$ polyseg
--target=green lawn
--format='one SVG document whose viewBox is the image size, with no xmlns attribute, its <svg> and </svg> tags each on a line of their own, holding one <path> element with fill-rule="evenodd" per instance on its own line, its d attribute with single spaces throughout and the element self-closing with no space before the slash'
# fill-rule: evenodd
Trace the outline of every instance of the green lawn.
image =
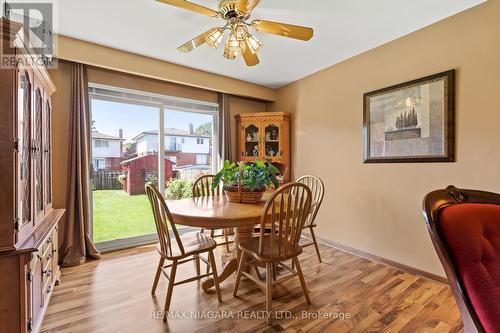
<svg viewBox="0 0 500 333">
<path fill-rule="evenodd" d="M 94 241 L 97 242 L 116 239 L 155 233 L 156 230 L 150 204 L 146 195 L 129 196 L 122 190 L 101 190 L 97 191 L 93 191 L 93 229 Z"/>
</svg>

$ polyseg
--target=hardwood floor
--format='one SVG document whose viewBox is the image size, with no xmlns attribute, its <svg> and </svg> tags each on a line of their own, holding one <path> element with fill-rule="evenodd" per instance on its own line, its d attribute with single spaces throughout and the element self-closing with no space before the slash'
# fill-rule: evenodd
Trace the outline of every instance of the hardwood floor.
<svg viewBox="0 0 500 333">
<path fill-rule="evenodd" d="M 323 263 L 319 265 L 313 247 L 307 247 L 300 258 L 312 301 L 312 305 L 307 305 L 298 279 L 289 280 L 279 286 L 273 302 L 273 310 L 280 311 L 281 318 L 273 319 L 273 326 L 265 325 L 265 319 L 254 317 L 265 310 L 265 294 L 247 279 L 242 278 L 237 299 L 232 294 L 235 277 L 228 279 L 221 286 L 223 303 L 218 304 L 215 292 L 204 293 L 196 282 L 174 287 L 171 309 L 175 317 L 164 323 L 160 318 L 156 319 L 151 314 L 162 310 L 167 285 L 166 279 L 162 277 L 155 297 L 151 296 L 150 291 L 159 257 L 153 245 L 105 254 L 101 260 L 62 270 L 62 282 L 54 291 L 42 328 L 42 332 L 140 332 L 273 332 L 277 331 L 302 332 L 462 332 L 462 325 L 456 304 L 448 287 L 324 245 L 320 245 Z M 184 265 L 178 272 L 179 279 L 194 273 L 194 265 Z M 303 310 L 310 318 L 302 319 Z M 339 319 L 344 314 L 350 318 Z"/>
</svg>

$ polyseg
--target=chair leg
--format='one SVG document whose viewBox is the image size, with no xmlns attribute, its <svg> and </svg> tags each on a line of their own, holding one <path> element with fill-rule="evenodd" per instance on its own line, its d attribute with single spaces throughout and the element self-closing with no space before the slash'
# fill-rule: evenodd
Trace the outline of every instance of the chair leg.
<svg viewBox="0 0 500 333">
<path fill-rule="evenodd" d="M 208 256 L 207 259 L 209 262 L 206 266 L 206 273 L 207 275 L 210 271 L 211 265 L 210 260 L 211 262 L 210 256 Z"/>
<path fill-rule="evenodd" d="M 244 266 L 244 262 L 246 254 L 245 252 L 242 252 L 240 256 L 240 260 L 238 264 L 238 267 L 236 279 L 233 291 L 233 296 L 236 297 L 240 282 Z"/>
<path fill-rule="evenodd" d="M 309 292 L 306 285 L 305 280 L 303 275 L 298 257 L 296 257 L 292 259 L 294 261 L 297 268 L 297 273 L 298 273 L 301 284 L 304 294 L 305 297 L 308 304 L 311 304 L 311 301 L 309 296 Z"/>
<path fill-rule="evenodd" d="M 214 281 L 214 284 L 215 286 L 218 299 L 219 302 L 222 302 L 221 294 L 218 280 L 218 276 L 217 271 L 215 258 L 212 250 L 210 250 L 209 253 L 210 263 L 211 263 Z"/>
<path fill-rule="evenodd" d="M 319 262 L 321 263 L 322 262 L 320 253 L 318 245 L 313 228 L 314 227 L 309 227 L 313 242 L 315 247 Z"/>
<path fill-rule="evenodd" d="M 267 324 L 270 325 L 271 323 L 272 301 L 272 279 L 273 279 L 272 275 L 272 271 L 273 263 L 266 263 L 266 271 L 267 269 L 266 276 L 266 304 L 267 320 Z"/>
<path fill-rule="evenodd" d="M 198 277 L 200 274 L 200 258 L 198 254 L 197 254 L 193 257 L 195 257 L 195 261 L 196 273 Z"/>
<path fill-rule="evenodd" d="M 173 288 L 175 280 L 175 278 L 178 262 L 177 260 L 174 260 L 172 266 L 170 273 L 169 283 L 168 284 L 167 293 L 165 303 L 163 321 L 167 321 L 167 314 L 169 310 L 171 301 Z"/>
<path fill-rule="evenodd" d="M 157 287 L 162 270 L 161 269 L 163 266 L 165 258 L 161 257 L 160 258 L 156 273 L 154 280 L 153 287 L 152 285 L 151 295 L 154 295 Z"/>
<path fill-rule="evenodd" d="M 224 231 L 224 234 L 225 240 L 227 252 L 230 252 L 230 249 L 228 241 L 228 229 L 224 229 L 223 233 Z"/>
</svg>

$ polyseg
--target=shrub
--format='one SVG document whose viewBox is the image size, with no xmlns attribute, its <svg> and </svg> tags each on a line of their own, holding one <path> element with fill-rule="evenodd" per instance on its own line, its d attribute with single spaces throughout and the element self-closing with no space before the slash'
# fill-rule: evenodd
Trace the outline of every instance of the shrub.
<svg viewBox="0 0 500 333">
<path fill-rule="evenodd" d="M 123 187 L 126 179 L 126 175 L 124 174 L 123 174 L 119 176 L 118 177 L 118 181 Z"/>
<path fill-rule="evenodd" d="M 156 175 L 155 174 L 147 173 L 145 179 L 145 183 L 146 185 L 150 184 L 156 186 L 158 186 L 158 179 Z"/>
<path fill-rule="evenodd" d="M 188 180 L 180 179 L 174 179 L 167 182 L 166 185 L 166 199 L 175 200 L 192 197 L 192 192 L 193 182 Z"/>
</svg>

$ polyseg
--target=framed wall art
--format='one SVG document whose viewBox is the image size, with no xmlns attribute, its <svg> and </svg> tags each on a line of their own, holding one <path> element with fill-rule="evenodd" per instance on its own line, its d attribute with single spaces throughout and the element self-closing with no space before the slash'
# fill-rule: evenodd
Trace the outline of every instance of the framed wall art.
<svg viewBox="0 0 500 333">
<path fill-rule="evenodd" d="M 370 163 L 438 162 L 455 162 L 455 70 L 452 70 L 364 94 L 364 163 Z"/>
</svg>

